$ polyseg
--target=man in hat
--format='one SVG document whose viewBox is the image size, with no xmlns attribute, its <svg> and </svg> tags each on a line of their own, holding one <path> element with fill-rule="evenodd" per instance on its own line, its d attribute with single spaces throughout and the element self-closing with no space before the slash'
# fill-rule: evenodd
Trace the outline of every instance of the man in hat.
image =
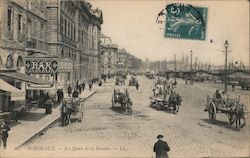
<svg viewBox="0 0 250 158">
<path fill-rule="evenodd" d="M 66 125 L 66 123 L 68 120 L 68 111 L 69 113 L 68 109 L 69 110 L 66 104 L 66 101 L 63 101 L 61 104 L 60 110 L 61 112 L 61 122 L 62 120 L 61 125 L 62 126 Z"/>
<path fill-rule="evenodd" d="M 10 131 L 10 127 L 6 124 L 6 121 L 4 121 L 1 127 L 1 135 L 4 149 L 6 149 L 7 144 L 8 132 Z"/>
<path fill-rule="evenodd" d="M 153 149 L 156 154 L 156 158 L 168 158 L 168 156 L 167 152 L 170 151 L 170 147 L 168 145 L 166 141 L 163 141 L 163 135 L 158 135 L 157 137 L 158 141 L 154 144 L 154 149 Z"/>
<path fill-rule="evenodd" d="M 213 95 L 212 101 L 217 105 L 221 105 L 222 103 L 222 97 L 218 89 L 217 89 L 215 93 Z"/>
<path fill-rule="evenodd" d="M 218 89 L 217 89 L 213 97 L 217 99 L 222 99 L 221 95 Z"/>
</svg>

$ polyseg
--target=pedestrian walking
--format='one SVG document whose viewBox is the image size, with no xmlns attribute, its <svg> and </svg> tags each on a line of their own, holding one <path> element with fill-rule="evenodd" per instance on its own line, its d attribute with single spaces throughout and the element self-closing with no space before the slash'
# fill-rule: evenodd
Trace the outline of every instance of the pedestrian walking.
<svg viewBox="0 0 250 158">
<path fill-rule="evenodd" d="M 70 97 L 72 92 L 72 88 L 69 84 L 68 89 L 68 96 Z"/>
<path fill-rule="evenodd" d="M 84 91 L 85 87 L 85 82 L 83 80 L 82 87 L 82 91 Z"/>
<path fill-rule="evenodd" d="M 136 90 L 140 89 L 139 88 L 139 82 L 137 80 L 136 85 Z"/>
<path fill-rule="evenodd" d="M 47 98 L 45 102 L 45 114 L 51 114 L 52 112 L 52 107 L 53 103 L 48 94 L 48 92 L 46 98 Z"/>
<path fill-rule="evenodd" d="M 80 84 L 78 89 L 79 93 L 80 95 L 82 91 L 82 85 Z"/>
<path fill-rule="evenodd" d="M 64 93 L 62 88 L 60 91 L 60 100 L 61 98 L 60 103 L 64 100 Z"/>
<path fill-rule="evenodd" d="M 67 106 L 66 107 L 66 103 L 64 100 L 61 104 L 60 110 L 61 112 L 61 126 L 65 126 L 68 120 L 68 114 L 69 110 Z"/>
<path fill-rule="evenodd" d="M 154 145 L 153 151 L 156 153 L 156 158 L 167 158 L 169 157 L 167 153 L 168 152 L 170 151 L 170 147 L 168 146 L 167 142 L 163 140 L 163 135 L 158 135 L 157 138 L 158 140 Z"/>
<path fill-rule="evenodd" d="M 9 135 L 8 132 L 10 131 L 10 127 L 7 125 L 5 121 L 4 121 L 1 127 L 1 135 L 3 144 L 3 148 L 6 149 L 7 145 L 7 139 Z"/>
<path fill-rule="evenodd" d="M 61 90 L 59 88 L 57 91 L 57 100 L 60 105 L 61 97 Z"/>
<path fill-rule="evenodd" d="M 93 81 L 90 81 L 89 84 L 89 91 L 91 91 L 93 83 Z"/>
<path fill-rule="evenodd" d="M 73 99 L 74 98 L 78 98 L 79 96 L 79 91 L 78 93 L 77 89 L 75 89 L 72 94 Z"/>
<path fill-rule="evenodd" d="M 76 85 L 76 89 L 79 89 L 79 81 L 77 79 Z"/>
</svg>

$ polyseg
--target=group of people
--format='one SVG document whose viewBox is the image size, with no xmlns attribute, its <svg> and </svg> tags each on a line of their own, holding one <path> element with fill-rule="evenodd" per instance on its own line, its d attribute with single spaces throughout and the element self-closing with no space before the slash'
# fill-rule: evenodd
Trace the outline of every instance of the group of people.
<svg viewBox="0 0 250 158">
<path fill-rule="evenodd" d="M 155 87 L 153 89 L 154 96 L 158 96 L 163 95 L 171 94 L 174 89 L 176 86 L 176 82 L 172 82 L 167 79 L 165 80 L 158 78 L 155 83 Z"/>
<path fill-rule="evenodd" d="M 135 77 L 137 76 L 131 76 L 130 80 L 129 81 L 129 86 L 134 85 L 136 88 L 137 91 L 139 88 L 139 82 L 137 78 Z"/>
<path fill-rule="evenodd" d="M 77 94 L 75 93 L 77 92 L 81 94 L 81 92 L 85 90 L 85 82 L 84 82 L 81 84 L 79 84 L 78 80 L 76 84 L 74 91 L 71 86 L 70 84 L 67 89 L 68 95 L 68 97 L 71 97 L 71 93 L 73 96 L 73 94 Z M 91 91 L 92 85 L 93 84 L 91 81 L 90 85 L 91 84 L 89 87 L 90 87 L 90 91 Z"/>
</svg>

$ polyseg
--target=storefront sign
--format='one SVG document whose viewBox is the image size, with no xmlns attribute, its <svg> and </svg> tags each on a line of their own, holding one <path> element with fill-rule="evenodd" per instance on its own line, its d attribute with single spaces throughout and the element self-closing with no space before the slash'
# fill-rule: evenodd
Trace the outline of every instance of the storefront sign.
<svg viewBox="0 0 250 158">
<path fill-rule="evenodd" d="M 45 59 L 38 58 L 40 59 L 26 59 L 25 61 L 26 73 L 31 74 L 47 74 L 56 73 L 58 69 L 58 62 L 54 59 L 43 58 Z"/>
</svg>

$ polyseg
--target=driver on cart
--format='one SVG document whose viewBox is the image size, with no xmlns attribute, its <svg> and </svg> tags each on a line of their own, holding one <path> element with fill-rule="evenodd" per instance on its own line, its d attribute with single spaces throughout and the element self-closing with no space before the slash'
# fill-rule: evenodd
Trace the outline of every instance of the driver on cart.
<svg viewBox="0 0 250 158">
<path fill-rule="evenodd" d="M 213 100 L 211 100 L 215 103 L 216 107 L 217 105 L 221 105 L 222 103 L 222 97 L 218 89 L 217 89 L 213 96 Z"/>
</svg>

